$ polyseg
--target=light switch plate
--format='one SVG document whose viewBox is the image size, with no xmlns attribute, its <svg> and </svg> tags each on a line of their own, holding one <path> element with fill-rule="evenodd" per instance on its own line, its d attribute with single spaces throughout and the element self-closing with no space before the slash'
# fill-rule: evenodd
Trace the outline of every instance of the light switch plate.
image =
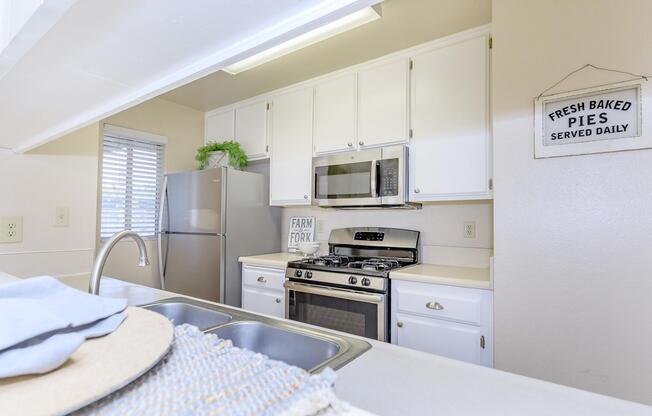
<svg viewBox="0 0 652 416">
<path fill-rule="evenodd" d="M 54 225 L 58 227 L 68 227 L 69 225 L 69 207 L 61 206 L 57 206 L 55 212 L 55 221 Z"/>
<path fill-rule="evenodd" d="M 4 217 L 0 217 L 0 243 L 21 243 L 23 238 L 22 233 L 22 217 L 18 216 L 6 216 Z"/>
</svg>

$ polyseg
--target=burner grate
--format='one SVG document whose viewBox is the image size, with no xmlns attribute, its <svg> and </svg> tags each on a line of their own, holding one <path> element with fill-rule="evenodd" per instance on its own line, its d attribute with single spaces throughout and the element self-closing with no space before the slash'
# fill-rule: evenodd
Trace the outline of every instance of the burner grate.
<svg viewBox="0 0 652 416">
<path fill-rule="evenodd" d="M 361 260 L 348 264 L 349 267 L 363 270 L 374 271 L 385 271 L 400 267 L 401 263 L 395 259 L 388 259 L 373 258 Z"/>
</svg>

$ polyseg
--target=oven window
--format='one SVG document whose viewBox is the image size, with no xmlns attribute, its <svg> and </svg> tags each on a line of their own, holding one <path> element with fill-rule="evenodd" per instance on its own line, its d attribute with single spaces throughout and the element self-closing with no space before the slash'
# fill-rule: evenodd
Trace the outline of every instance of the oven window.
<svg viewBox="0 0 652 416">
<path fill-rule="evenodd" d="M 378 340 L 378 305 L 326 296 L 290 291 L 289 312 L 289 319 L 361 336 Z"/>
<path fill-rule="evenodd" d="M 328 166 L 315 167 L 315 191 L 317 199 L 334 199 L 372 197 L 371 180 L 372 161 L 354 163 Z"/>
</svg>

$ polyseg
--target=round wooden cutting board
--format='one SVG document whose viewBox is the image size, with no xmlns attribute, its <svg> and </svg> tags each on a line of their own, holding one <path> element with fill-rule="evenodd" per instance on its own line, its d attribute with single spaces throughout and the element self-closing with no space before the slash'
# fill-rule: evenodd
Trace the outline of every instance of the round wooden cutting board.
<svg viewBox="0 0 652 416">
<path fill-rule="evenodd" d="M 126 385 L 146 372 L 159 362 L 167 353 L 173 341 L 173 324 L 161 314 L 130 306 L 126 311 L 128 316 L 119 328 L 112 333 L 103 337 L 87 340 L 69 359 L 64 365 L 48 374 L 0 379 L 0 407 L 2 415 L 61 415 L 69 413 L 102 398 Z"/>
</svg>

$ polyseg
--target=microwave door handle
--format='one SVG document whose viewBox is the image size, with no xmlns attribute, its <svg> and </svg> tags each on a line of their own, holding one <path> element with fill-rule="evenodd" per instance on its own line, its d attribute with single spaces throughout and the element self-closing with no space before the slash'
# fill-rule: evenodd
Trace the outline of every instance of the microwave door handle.
<svg viewBox="0 0 652 416">
<path fill-rule="evenodd" d="M 379 186 L 381 181 L 380 174 L 380 168 L 379 170 L 380 161 L 374 160 L 371 167 L 371 190 L 372 196 L 378 198 L 380 197 Z"/>
</svg>

